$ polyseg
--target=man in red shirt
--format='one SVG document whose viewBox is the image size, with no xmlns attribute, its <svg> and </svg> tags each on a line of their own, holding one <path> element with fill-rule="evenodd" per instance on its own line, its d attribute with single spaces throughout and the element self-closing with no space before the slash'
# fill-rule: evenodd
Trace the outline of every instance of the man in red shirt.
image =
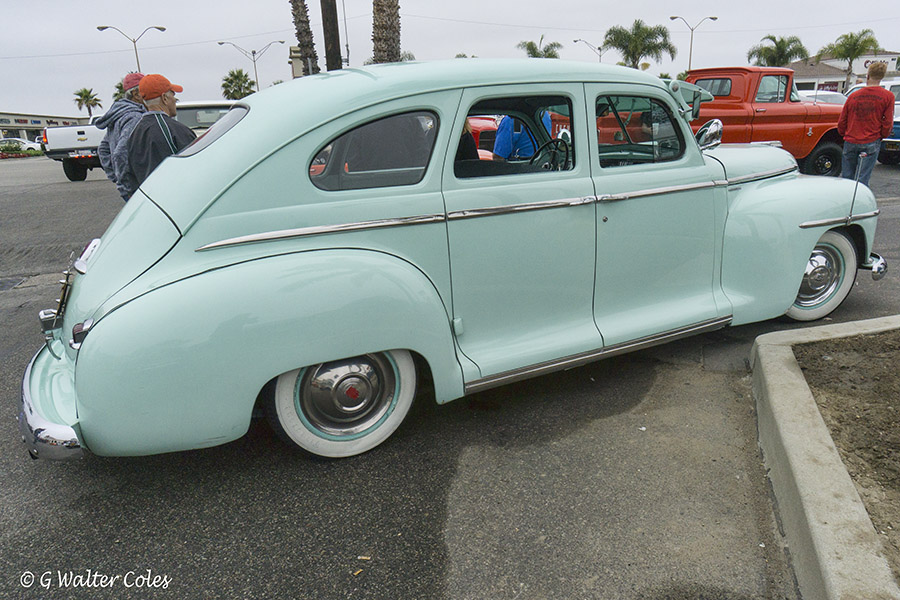
<svg viewBox="0 0 900 600">
<path fill-rule="evenodd" d="M 892 132 L 895 97 L 891 92 L 879 85 L 886 72 L 886 63 L 878 62 L 870 65 L 867 72 L 867 85 L 853 93 L 843 106 L 838 125 L 838 131 L 844 138 L 842 162 L 842 178 L 855 179 L 858 168 L 860 182 L 867 185 L 879 152 L 882 138 L 887 136 Z M 860 159 L 860 153 L 868 155 Z"/>
</svg>

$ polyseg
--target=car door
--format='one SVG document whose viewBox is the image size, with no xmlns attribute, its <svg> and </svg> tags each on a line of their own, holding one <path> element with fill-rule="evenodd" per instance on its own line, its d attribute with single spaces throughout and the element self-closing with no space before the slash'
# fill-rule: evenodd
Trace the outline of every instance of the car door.
<svg viewBox="0 0 900 600">
<path fill-rule="evenodd" d="M 760 78 L 760 83 L 751 105 L 753 112 L 751 128 L 751 142 L 760 142 L 776 140 L 782 142 L 784 149 L 796 156 L 805 156 L 809 150 L 804 148 L 803 137 L 806 131 L 804 127 L 798 126 L 798 122 L 806 122 L 806 108 L 799 100 L 799 96 L 794 96 L 789 75 L 765 75 Z"/>
<path fill-rule="evenodd" d="M 465 89 L 451 135 L 443 179 L 451 264 L 453 325 L 469 392 L 488 380 L 496 381 L 519 369 L 601 347 L 603 343 L 592 317 L 595 252 L 596 217 L 585 135 L 572 135 L 574 124 L 584 131 L 585 111 L 581 84 L 539 84 L 484 87 Z M 494 159 L 462 158 L 464 152 L 456 147 L 466 134 L 465 125 L 469 118 L 493 119 L 497 126 Z M 553 135 L 570 141 L 553 143 L 558 158 L 554 166 L 548 153 L 539 155 L 532 166 L 525 146 L 546 144 Z M 506 132 L 512 137 L 506 143 L 499 138 Z"/>
<path fill-rule="evenodd" d="M 679 117 L 665 91 L 645 86 L 586 84 L 586 100 L 593 109 L 596 121 L 596 143 L 591 145 L 591 163 L 597 203 L 597 269 L 594 308 L 596 322 L 608 347 L 685 328 L 713 324 L 730 315 L 730 304 L 721 292 L 718 276 L 722 232 L 725 218 L 725 190 L 716 180 L 724 178 L 721 166 L 713 160 L 708 164 L 693 141 L 687 124 Z"/>
</svg>

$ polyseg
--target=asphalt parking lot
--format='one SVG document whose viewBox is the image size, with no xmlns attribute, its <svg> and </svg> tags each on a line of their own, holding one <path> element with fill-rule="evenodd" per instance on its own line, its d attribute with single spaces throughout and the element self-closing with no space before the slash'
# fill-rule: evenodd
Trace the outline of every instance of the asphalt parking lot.
<svg viewBox="0 0 900 600">
<path fill-rule="evenodd" d="M 756 440 L 756 420 L 747 367 L 750 345 L 758 334 L 795 326 L 778 320 L 729 329 L 475 395 L 445 406 L 422 401 L 390 441 L 364 456 L 335 461 L 312 458 L 281 443 L 262 421 L 240 440 L 212 449 L 141 458 L 87 458 L 66 463 L 29 460 L 15 426 L 22 371 L 42 341 L 35 314 L 56 299 L 57 279 L 70 254 L 101 233 L 122 206 L 113 186 L 95 169 L 85 182 L 68 183 L 58 162 L 37 158 L 0 161 L 0 317 L 8 329 L 0 342 L 0 598 L 355 598 L 450 599 L 577 598 L 742 600 L 796 598 L 793 577 L 781 541 Z M 893 270 L 879 283 L 861 273 L 854 291 L 830 322 L 896 314 L 900 286 L 900 167 L 877 166 L 871 182 L 882 209 L 876 246 Z"/>
</svg>

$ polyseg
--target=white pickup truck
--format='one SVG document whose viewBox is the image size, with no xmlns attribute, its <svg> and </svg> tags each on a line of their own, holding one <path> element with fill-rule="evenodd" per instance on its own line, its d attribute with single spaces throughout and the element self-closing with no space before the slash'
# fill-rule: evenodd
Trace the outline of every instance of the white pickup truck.
<svg viewBox="0 0 900 600">
<path fill-rule="evenodd" d="M 42 140 L 45 156 L 62 162 L 65 174 L 70 181 L 81 181 L 85 180 L 88 170 L 101 166 L 98 154 L 98 147 L 106 132 L 99 129 L 93 124 L 100 116 L 94 116 L 91 120 L 91 124 L 44 128 L 42 136 Z"/>
<path fill-rule="evenodd" d="M 100 130 L 93 123 L 101 116 L 94 116 L 91 120 L 91 124 L 71 126 L 44 128 L 42 139 L 45 155 L 52 159 L 62 161 L 65 174 L 70 181 L 84 181 L 89 170 L 101 166 L 98 152 L 98 148 L 105 134 L 105 130 Z M 187 101 L 178 103 L 176 119 L 191 128 L 199 136 L 232 107 L 233 101 L 221 101 Z"/>
</svg>

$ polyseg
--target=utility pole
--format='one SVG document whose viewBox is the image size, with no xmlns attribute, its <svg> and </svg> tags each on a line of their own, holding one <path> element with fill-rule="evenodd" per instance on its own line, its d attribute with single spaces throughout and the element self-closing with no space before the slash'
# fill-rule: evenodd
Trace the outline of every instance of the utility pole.
<svg viewBox="0 0 900 600">
<path fill-rule="evenodd" d="M 342 68 L 342 60 L 340 46 L 340 40 L 336 0 L 321 0 L 320 3 L 323 22 L 323 35 L 326 57 L 326 70 L 330 71 L 337 70 Z"/>
</svg>

